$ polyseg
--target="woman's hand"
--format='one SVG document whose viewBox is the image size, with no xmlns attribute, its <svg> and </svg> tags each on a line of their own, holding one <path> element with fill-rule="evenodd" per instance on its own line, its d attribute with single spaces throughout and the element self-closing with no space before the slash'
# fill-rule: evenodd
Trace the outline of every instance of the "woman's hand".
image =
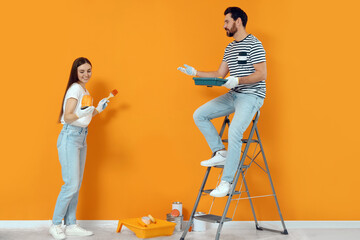
<svg viewBox="0 0 360 240">
<path fill-rule="evenodd" d="M 97 113 L 101 113 L 107 106 L 107 103 L 110 101 L 106 98 L 103 98 L 103 99 L 99 101 L 98 106 L 97 105 L 96 110 L 99 112 Z"/>
<path fill-rule="evenodd" d="M 85 117 L 86 116 L 92 114 L 95 108 L 94 106 L 90 106 L 84 109 L 80 109 L 80 111 L 76 114 L 78 117 L 79 118 Z"/>
<path fill-rule="evenodd" d="M 76 115 L 75 110 L 78 100 L 74 98 L 69 98 L 66 103 L 65 108 L 64 117 L 64 121 L 68 124 L 69 124 L 77 120 L 78 119 L 93 113 L 95 108 L 92 106 L 89 107 L 83 110 L 80 110 Z"/>
</svg>

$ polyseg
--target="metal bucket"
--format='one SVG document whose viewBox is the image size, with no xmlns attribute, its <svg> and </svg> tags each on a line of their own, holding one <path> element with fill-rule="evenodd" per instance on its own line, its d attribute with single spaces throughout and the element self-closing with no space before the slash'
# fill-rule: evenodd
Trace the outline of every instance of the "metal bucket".
<svg viewBox="0 0 360 240">
<path fill-rule="evenodd" d="M 193 226 L 192 231 L 197 232 L 205 232 L 206 230 L 206 222 L 204 221 L 197 220 L 195 217 L 193 221 Z M 196 212 L 194 216 L 198 216 L 205 215 L 205 213 L 201 212 Z"/>
<path fill-rule="evenodd" d="M 166 219 L 167 221 L 176 223 L 175 230 L 176 231 L 180 231 L 182 230 L 183 216 L 174 217 L 169 213 L 167 214 L 166 215 Z"/>
</svg>

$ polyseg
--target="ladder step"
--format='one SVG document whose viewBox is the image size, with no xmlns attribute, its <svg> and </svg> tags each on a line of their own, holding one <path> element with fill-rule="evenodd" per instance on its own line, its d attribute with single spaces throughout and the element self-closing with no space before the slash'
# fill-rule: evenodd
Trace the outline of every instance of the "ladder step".
<svg viewBox="0 0 360 240">
<path fill-rule="evenodd" d="M 259 141 L 255 139 L 251 139 L 250 142 L 251 143 L 259 143 Z M 250 140 L 246 139 L 242 139 L 243 144 L 244 143 L 246 143 Z"/>
<path fill-rule="evenodd" d="M 259 143 L 259 141 L 255 139 L 250 140 L 250 143 Z M 247 143 L 248 141 L 248 139 L 243 139 L 241 140 L 243 143 Z M 228 143 L 228 139 L 222 139 L 222 142 L 227 143 Z"/>
<path fill-rule="evenodd" d="M 202 191 L 205 193 L 210 194 L 212 190 L 213 191 L 215 189 L 207 189 Z M 233 195 L 237 195 L 242 193 L 238 191 L 234 191 Z M 229 196 L 229 194 L 226 195 Z"/>
<path fill-rule="evenodd" d="M 240 168 L 242 169 L 246 169 L 249 168 L 249 165 L 244 165 Z M 224 165 L 217 165 L 215 166 L 212 167 L 219 168 L 224 168 Z"/>
<path fill-rule="evenodd" d="M 202 221 L 204 221 L 212 223 L 220 223 L 222 216 L 212 215 L 213 214 L 209 214 L 205 215 L 195 216 L 195 219 Z M 231 220 L 233 219 L 225 217 L 224 222 L 233 221 Z"/>
</svg>

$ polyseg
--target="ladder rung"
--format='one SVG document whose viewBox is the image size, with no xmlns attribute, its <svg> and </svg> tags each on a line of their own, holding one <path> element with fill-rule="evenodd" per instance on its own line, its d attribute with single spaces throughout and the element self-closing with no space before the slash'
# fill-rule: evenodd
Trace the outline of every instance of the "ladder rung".
<svg viewBox="0 0 360 240">
<path fill-rule="evenodd" d="M 259 143 L 259 141 L 255 139 L 251 139 L 250 142 L 251 143 Z M 246 139 L 242 139 L 243 144 L 244 143 L 246 143 L 250 140 Z"/>
<path fill-rule="evenodd" d="M 205 215 L 195 216 L 195 219 L 202 221 L 203 221 L 214 223 L 220 223 L 221 218 L 223 217 L 221 216 L 214 215 L 210 214 Z M 227 218 L 227 216 L 224 220 L 224 222 L 227 222 L 232 220 L 231 218 Z"/>
<path fill-rule="evenodd" d="M 224 168 L 224 165 L 217 165 L 215 166 L 212 167 L 219 168 Z M 243 169 L 249 168 L 249 165 L 244 165 L 240 168 Z"/>
<path fill-rule="evenodd" d="M 205 193 L 210 194 L 212 190 L 213 191 L 215 189 L 207 189 L 202 191 Z M 235 191 L 234 191 L 233 195 L 237 195 L 242 193 L 243 192 Z M 225 195 L 228 196 L 229 196 L 229 194 Z"/>
<path fill-rule="evenodd" d="M 250 140 L 250 143 L 259 143 L 259 141 L 255 139 Z M 247 143 L 248 141 L 248 139 L 243 139 L 241 140 L 243 143 Z M 222 142 L 227 143 L 228 143 L 228 139 L 222 139 Z"/>
<path fill-rule="evenodd" d="M 224 168 L 224 165 L 217 165 L 215 166 L 212 167 L 219 168 Z"/>
</svg>

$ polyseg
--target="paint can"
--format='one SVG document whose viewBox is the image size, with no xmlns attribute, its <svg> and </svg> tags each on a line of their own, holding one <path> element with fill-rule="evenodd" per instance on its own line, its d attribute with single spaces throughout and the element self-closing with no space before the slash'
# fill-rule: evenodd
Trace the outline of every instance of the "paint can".
<svg viewBox="0 0 360 240">
<path fill-rule="evenodd" d="M 181 216 L 175 217 L 170 214 L 172 213 L 168 213 L 167 215 L 166 213 L 166 219 L 167 221 L 176 223 L 175 230 L 176 231 L 181 231 L 182 229 L 183 216 Z"/>
<path fill-rule="evenodd" d="M 182 202 L 173 202 L 172 205 L 172 210 L 175 209 L 176 209 L 180 212 L 180 216 L 183 216 L 182 211 Z"/>
<path fill-rule="evenodd" d="M 82 97 L 81 106 L 81 110 L 83 110 L 91 106 L 92 106 L 93 100 L 91 96 L 89 95 L 85 95 Z"/>
<path fill-rule="evenodd" d="M 193 221 L 193 226 L 192 231 L 197 232 L 205 232 L 206 230 L 206 223 L 205 221 L 197 220 L 195 217 Z M 194 216 L 196 217 L 197 216 L 205 215 L 205 213 L 201 212 L 196 212 Z"/>
</svg>

